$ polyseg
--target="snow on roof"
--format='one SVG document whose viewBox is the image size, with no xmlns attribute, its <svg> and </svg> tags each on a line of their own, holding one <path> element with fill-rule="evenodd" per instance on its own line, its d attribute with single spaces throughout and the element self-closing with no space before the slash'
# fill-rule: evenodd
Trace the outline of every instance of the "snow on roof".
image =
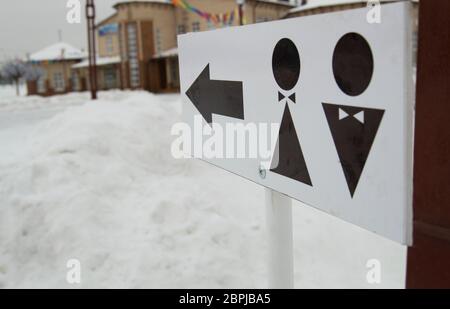
<svg viewBox="0 0 450 309">
<path fill-rule="evenodd" d="M 153 3 L 168 4 L 172 5 L 172 1 L 170 0 L 122 0 L 116 2 L 113 7 L 117 7 L 119 5 L 129 3 L 143 2 L 143 3 L 147 2 L 148 3 Z"/>
<path fill-rule="evenodd" d="M 178 56 L 178 47 L 177 49 L 176 47 L 156 54 L 155 54 L 153 58 L 157 59 L 158 58 L 166 58 Z"/>
<path fill-rule="evenodd" d="M 45 61 L 66 60 L 76 60 L 81 59 L 85 57 L 85 53 L 69 44 L 61 42 L 54 44 L 34 53 L 30 55 L 30 61 Z"/>
<path fill-rule="evenodd" d="M 119 56 L 114 56 L 116 57 L 97 57 L 96 60 L 96 66 L 103 66 L 112 64 L 116 64 L 121 62 L 121 60 Z M 87 59 L 83 60 L 83 61 L 72 66 L 72 68 L 76 69 L 79 68 L 84 68 L 89 66 L 89 60 Z"/>
<path fill-rule="evenodd" d="M 271 0 L 255 0 L 259 2 L 260 2 L 276 4 L 290 6 L 288 7 L 293 7 L 295 6 L 294 1 L 287 1 Z"/>
<path fill-rule="evenodd" d="M 290 10 L 289 13 L 294 13 L 298 12 L 317 8 L 330 6 L 334 6 L 346 4 L 363 3 L 367 3 L 367 0 L 314 0 L 308 0 L 307 4 L 299 6 Z M 380 2 L 393 2 L 398 1 L 400 0 L 380 0 Z M 411 0 L 414 2 L 418 2 L 418 0 Z"/>
</svg>

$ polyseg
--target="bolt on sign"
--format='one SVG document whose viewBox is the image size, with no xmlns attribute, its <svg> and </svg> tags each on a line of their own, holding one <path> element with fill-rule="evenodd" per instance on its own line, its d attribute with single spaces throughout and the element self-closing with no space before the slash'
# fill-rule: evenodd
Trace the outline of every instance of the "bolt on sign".
<svg viewBox="0 0 450 309">
<path fill-rule="evenodd" d="M 181 87 L 183 102 L 183 119 L 192 129 L 192 145 L 199 129 L 213 134 L 231 123 L 247 128 L 253 124 L 278 124 L 268 165 L 261 156 L 232 158 L 226 157 L 202 157 L 208 162 L 305 203 L 320 210 L 400 243 L 412 244 L 412 155 L 413 133 L 412 8 L 408 2 L 382 5 L 383 23 L 373 24 L 366 22 L 367 9 L 358 9 L 198 33 L 191 33 L 179 36 L 179 52 Z M 247 147 L 253 141 L 246 139 Z M 224 141 L 223 147 L 230 147 Z"/>
</svg>

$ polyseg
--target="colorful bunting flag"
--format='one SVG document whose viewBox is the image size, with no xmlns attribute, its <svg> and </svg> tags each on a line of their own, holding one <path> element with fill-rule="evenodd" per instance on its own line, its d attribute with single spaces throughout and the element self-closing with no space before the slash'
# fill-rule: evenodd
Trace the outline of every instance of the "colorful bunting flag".
<svg viewBox="0 0 450 309">
<path fill-rule="evenodd" d="M 239 9 L 237 8 L 230 12 L 219 14 L 214 14 L 202 11 L 196 7 L 192 6 L 187 0 L 172 0 L 173 5 L 177 6 L 190 12 L 194 13 L 203 18 L 210 24 L 212 23 L 216 25 L 220 24 L 222 26 L 229 26 L 233 25 L 235 19 L 239 14 Z M 245 25 L 245 19 L 244 22 Z"/>
</svg>

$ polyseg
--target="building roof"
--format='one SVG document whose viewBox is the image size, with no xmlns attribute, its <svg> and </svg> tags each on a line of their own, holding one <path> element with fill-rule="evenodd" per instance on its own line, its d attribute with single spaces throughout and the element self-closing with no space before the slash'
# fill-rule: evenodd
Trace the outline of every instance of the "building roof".
<svg viewBox="0 0 450 309">
<path fill-rule="evenodd" d="M 172 5 L 172 1 L 170 0 L 122 0 L 115 3 L 113 7 L 116 8 L 120 5 L 124 4 L 135 3 L 148 3 L 163 4 Z"/>
<path fill-rule="evenodd" d="M 165 58 L 175 57 L 178 56 L 178 49 L 179 48 L 175 47 L 162 52 L 158 53 L 153 56 L 154 59 Z"/>
<path fill-rule="evenodd" d="M 78 60 L 82 59 L 87 55 L 79 49 L 78 49 L 67 43 L 63 42 L 60 42 L 49 46 L 30 55 L 30 61 L 51 61 L 72 60 Z"/>
<path fill-rule="evenodd" d="M 165 4 L 172 5 L 172 1 L 170 0 L 122 0 L 117 2 L 114 6 L 114 8 L 118 8 L 116 7 L 123 4 L 132 3 L 148 3 Z M 253 0 L 259 2 L 271 4 L 283 5 L 292 7 L 296 6 L 292 3 L 292 0 L 288 2 L 284 2 L 277 0 Z"/>
<path fill-rule="evenodd" d="M 118 16 L 118 12 L 116 12 L 112 14 L 98 22 L 96 24 L 97 27 L 101 26 L 105 24 L 107 24 L 113 19 Z"/>
<path fill-rule="evenodd" d="M 367 0 L 313 0 L 308 0 L 307 4 L 298 6 L 298 7 L 291 9 L 288 14 L 290 14 L 317 8 L 334 6 L 347 4 L 366 3 L 367 3 Z M 405 0 L 380 0 L 381 3 L 386 2 L 390 2 L 403 1 Z M 413 2 L 418 2 L 418 0 L 410 0 Z"/>
<path fill-rule="evenodd" d="M 271 4 L 280 5 L 291 7 L 295 7 L 296 6 L 293 2 L 292 0 L 284 2 L 285 1 L 273 0 L 253 0 L 255 1 L 263 3 Z"/>
<path fill-rule="evenodd" d="M 98 57 L 97 55 L 96 62 L 96 66 L 102 66 L 120 63 L 121 61 L 120 56 L 110 57 Z M 76 69 L 80 68 L 84 68 L 89 66 L 89 60 L 87 59 L 83 60 L 83 61 L 72 66 L 72 68 Z"/>
</svg>

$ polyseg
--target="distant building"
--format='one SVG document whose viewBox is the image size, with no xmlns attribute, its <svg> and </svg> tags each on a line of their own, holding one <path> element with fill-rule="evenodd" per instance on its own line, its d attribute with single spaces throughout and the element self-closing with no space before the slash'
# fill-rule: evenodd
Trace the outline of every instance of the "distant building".
<svg viewBox="0 0 450 309">
<path fill-rule="evenodd" d="M 211 15 L 211 19 L 206 19 L 198 14 L 175 5 L 169 0 L 131 0 L 129 1 L 119 1 L 114 5 L 115 13 L 97 24 L 97 84 L 99 90 L 118 89 L 142 89 L 157 93 L 178 91 L 180 86 L 178 60 L 177 35 L 189 32 L 195 32 L 230 26 L 239 25 L 236 0 L 185 0 L 191 6 Z M 28 83 L 29 94 L 48 95 L 73 91 L 84 91 L 90 89 L 88 62 L 83 52 L 65 43 L 58 43 L 31 55 L 30 60 L 33 64 L 41 67 L 45 73 L 38 81 Z M 349 9 L 367 7 L 367 0 L 246 0 L 244 7 L 244 20 L 246 24 L 339 11 Z M 418 15 L 418 0 L 411 0 L 414 4 L 414 15 Z M 381 3 L 390 3 L 396 0 L 382 0 Z M 415 36 L 415 43 L 417 38 L 417 26 Z M 292 3 L 299 3 L 298 7 Z"/>
<path fill-rule="evenodd" d="M 221 23 L 208 22 L 205 18 L 174 5 L 171 1 L 159 0 L 121 1 L 114 6 L 116 12 L 97 25 L 98 57 L 97 61 L 99 89 L 119 88 L 124 89 L 144 89 L 154 92 L 171 92 L 179 90 L 179 75 L 177 41 L 177 34 L 208 30 L 218 27 L 238 25 L 239 21 L 237 14 L 233 13 L 237 7 L 236 0 L 187 0 L 189 4 L 209 13 L 222 17 Z M 293 7 L 289 0 L 282 1 L 258 0 L 247 0 L 244 9 L 244 18 L 247 23 L 252 23 L 280 19 Z M 88 63 L 85 61 L 73 66 L 76 76 L 82 80 L 88 80 Z"/>
<path fill-rule="evenodd" d="M 42 73 L 41 77 L 37 80 L 27 82 L 28 94 L 31 95 L 39 95 L 46 96 L 65 93 L 76 90 L 81 87 L 73 77 L 71 66 L 79 62 L 86 57 L 85 53 L 69 44 L 62 42 L 60 42 L 43 49 L 30 55 L 28 60 L 32 65 L 40 68 Z"/>
<path fill-rule="evenodd" d="M 369 0 L 299 0 L 300 5 L 288 11 L 284 17 L 285 18 L 290 18 L 320 14 L 367 7 L 369 11 Z M 417 54 L 418 26 L 419 0 L 380 0 L 381 5 L 402 1 L 408 1 L 412 3 L 412 12 L 414 20 L 413 45 L 414 55 L 413 59 L 416 60 Z M 382 17 L 382 10 L 381 12 L 381 19 Z"/>
<path fill-rule="evenodd" d="M 304 16 L 320 14 L 339 11 L 351 9 L 361 8 L 368 7 L 371 2 L 368 0 L 299 0 L 300 5 L 288 11 L 284 18 L 288 18 Z M 381 4 L 385 4 L 397 2 L 402 1 L 409 1 L 413 3 L 414 10 L 417 18 L 418 6 L 419 0 L 379 0 Z"/>
</svg>

